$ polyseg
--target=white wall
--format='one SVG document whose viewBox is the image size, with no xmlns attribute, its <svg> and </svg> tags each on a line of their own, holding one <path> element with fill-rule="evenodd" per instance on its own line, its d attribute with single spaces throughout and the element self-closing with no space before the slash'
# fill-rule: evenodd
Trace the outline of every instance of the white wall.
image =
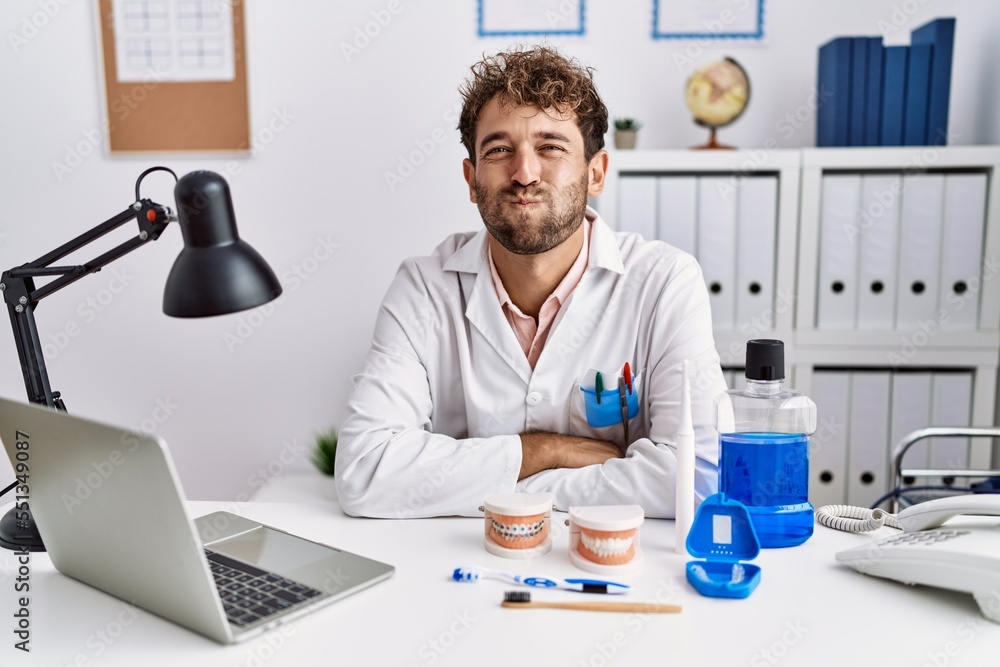
<svg viewBox="0 0 1000 667">
<path fill-rule="evenodd" d="M 270 312 L 193 321 L 174 321 L 159 312 L 163 282 L 182 241 L 177 231 L 46 300 L 36 313 L 43 339 L 50 344 L 67 325 L 76 325 L 79 333 L 47 356 L 52 381 L 75 413 L 138 428 L 161 416 L 157 431 L 169 441 L 188 494 L 195 498 L 238 498 L 261 485 L 258 469 L 307 468 L 313 433 L 339 422 L 350 379 L 365 354 L 378 304 L 401 258 L 427 252 L 450 231 L 479 228 L 477 209 L 468 202 L 460 168 L 463 152 L 454 129 L 457 89 L 472 61 L 508 45 L 506 38 L 477 39 L 474 1 L 402 2 L 402 10 L 361 53 L 347 60 L 340 48 L 388 1 L 322 2 L 249 0 L 247 12 L 251 120 L 259 146 L 253 158 L 239 160 L 240 173 L 229 176 L 241 232 L 270 262 L 284 282 L 287 296 Z M 744 117 L 720 134 L 723 141 L 749 148 L 773 136 L 782 147 L 810 146 L 814 140 L 813 120 L 794 132 L 779 130 L 778 121 L 804 104 L 815 81 L 816 47 L 837 34 L 878 34 L 880 22 L 903 21 L 886 41 L 906 42 L 910 29 L 940 15 L 958 17 L 951 127 L 960 144 L 1000 143 L 1000 91 L 996 63 L 1000 54 L 1000 4 L 992 0 L 767 0 L 767 39 L 763 45 L 699 44 L 650 40 L 651 0 L 588 0 L 586 37 L 553 39 L 553 43 L 597 69 L 598 84 L 612 113 L 641 118 L 640 148 L 679 148 L 703 142 L 705 133 L 690 122 L 680 92 L 693 65 L 728 54 L 740 60 L 752 77 L 752 100 Z M 182 173 L 201 167 L 225 173 L 229 159 L 214 157 L 108 157 L 102 149 L 83 157 L 82 163 L 60 179 L 53 168 L 93 137 L 103 115 L 94 1 L 6 0 L 0 4 L 0 74 L 5 102 L 0 106 L 0 268 L 27 262 L 124 208 L 132 201 L 134 180 L 145 167 L 162 163 Z M 24 392 L 11 334 L 0 331 L 0 395 L 23 398 Z M 439 129 L 449 137 L 392 191 L 383 177 Z M 142 195 L 172 205 L 169 178 L 161 175 L 148 178 Z M 116 270 L 128 283 L 97 313 L 86 301 L 110 297 Z M 16 49 L 10 36 L 22 34 L 27 21 L 46 24 Z M 225 336 L 252 333 L 241 345 L 227 344 Z M 673 62 L 693 49 L 692 63 L 679 69 Z M 50 19 L 38 19 L 46 3 L 59 9 Z M 5 460 L 0 466 L 0 486 L 11 476 Z M 338 245 L 329 260 L 323 247 Z M 249 316 L 260 326 L 244 330 Z M 113 241 L 133 235 L 131 227 Z"/>
</svg>

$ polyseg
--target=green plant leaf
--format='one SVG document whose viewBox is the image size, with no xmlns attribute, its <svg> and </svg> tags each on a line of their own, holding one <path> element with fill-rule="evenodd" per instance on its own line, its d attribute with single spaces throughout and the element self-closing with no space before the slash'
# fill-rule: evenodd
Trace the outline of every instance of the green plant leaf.
<svg viewBox="0 0 1000 667">
<path fill-rule="evenodd" d="M 337 430 L 331 428 L 328 432 L 320 434 L 316 436 L 315 445 L 311 458 L 312 462 L 321 473 L 330 476 L 334 475 L 335 467 L 335 461 L 338 438 Z"/>
</svg>

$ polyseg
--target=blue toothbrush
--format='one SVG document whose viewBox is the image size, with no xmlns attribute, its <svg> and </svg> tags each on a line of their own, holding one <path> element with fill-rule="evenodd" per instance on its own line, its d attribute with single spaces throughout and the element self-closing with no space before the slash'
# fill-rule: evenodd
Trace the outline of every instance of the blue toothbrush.
<svg viewBox="0 0 1000 667">
<path fill-rule="evenodd" d="M 628 585 L 603 580 L 585 579 L 567 579 L 558 581 L 542 577 L 526 577 L 505 572 L 481 568 L 456 568 L 452 574 L 453 580 L 461 582 L 475 582 L 485 578 L 496 579 L 531 587 L 559 589 L 590 593 L 615 594 L 622 594 L 631 590 Z"/>
</svg>

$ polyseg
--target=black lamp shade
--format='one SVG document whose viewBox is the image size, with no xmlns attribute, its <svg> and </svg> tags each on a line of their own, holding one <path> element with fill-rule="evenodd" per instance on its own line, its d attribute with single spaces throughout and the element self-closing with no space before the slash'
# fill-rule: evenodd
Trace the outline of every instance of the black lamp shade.
<svg viewBox="0 0 1000 667">
<path fill-rule="evenodd" d="M 260 254 L 239 238 L 228 184 L 219 174 L 207 171 L 197 171 L 180 178 L 174 190 L 184 245 L 168 276 L 164 294 L 163 311 L 169 316 L 189 318 L 213 316 L 241 311 L 267 303 L 281 294 L 282 289 L 277 277 Z"/>
</svg>

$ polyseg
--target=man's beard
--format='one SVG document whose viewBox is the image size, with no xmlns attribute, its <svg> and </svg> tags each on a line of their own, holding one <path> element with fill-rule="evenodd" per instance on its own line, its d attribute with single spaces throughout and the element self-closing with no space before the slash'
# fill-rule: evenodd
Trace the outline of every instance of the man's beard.
<svg viewBox="0 0 1000 667">
<path fill-rule="evenodd" d="M 475 187 L 478 207 L 487 230 L 510 252 L 520 255 L 531 255 L 545 252 L 559 245 L 575 232 L 583 222 L 587 201 L 589 182 L 588 174 L 584 173 L 583 178 L 557 196 L 549 185 L 544 188 L 514 185 L 493 191 L 488 190 L 477 182 Z M 509 203 L 522 198 L 531 201 L 542 200 L 544 209 L 540 218 L 534 219 L 535 213 L 529 209 L 518 212 Z"/>
</svg>

